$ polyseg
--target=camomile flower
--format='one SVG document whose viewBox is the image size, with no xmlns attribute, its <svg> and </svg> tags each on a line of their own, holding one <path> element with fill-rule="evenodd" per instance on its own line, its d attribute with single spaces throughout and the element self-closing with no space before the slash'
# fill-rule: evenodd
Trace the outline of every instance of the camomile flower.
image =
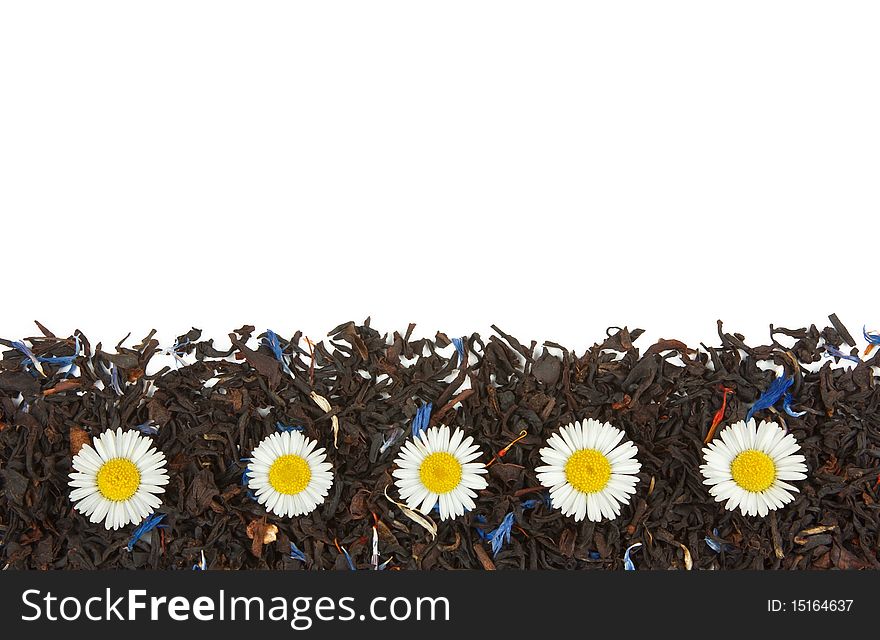
<svg viewBox="0 0 880 640">
<path fill-rule="evenodd" d="M 274 433 L 263 439 L 253 451 L 251 461 L 247 468 L 248 487 L 254 491 L 258 502 L 264 505 L 267 510 L 279 516 L 293 517 L 308 514 L 324 501 L 334 480 L 331 463 L 327 462 L 325 448 L 316 449 L 317 442 L 296 431 L 284 431 L 279 433 Z"/>
<path fill-rule="evenodd" d="M 487 482 L 483 475 L 488 472 L 484 463 L 474 461 L 483 454 L 471 436 L 464 437 L 464 432 L 457 428 L 451 433 L 447 426 L 428 428 L 419 432 L 418 436 L 405 442 L 395 463 L 399 467 L 392 472 L 400 495 L 410 508 L 419 510 L 423 514 L 428 514 L 439 501 L 440 519 L 444 520 L 463 515 L 466 510 L 474 509 L 476 492 L 487 487 Z"/>
<path fill-rule="evenodd" d="M 706 485 L 710 485 L 710 493 L 719 502 L 726 500 L 725 508 L 732 511 L 739 507 L 742 514 L 765 516 L 772 510 L 778 509 L 794 499 L 791 492 L 799 490 L 786 481 L 806 479 L 805 457 L 796 453 L 800 448 L 794 438 L 773 422 L 763 421 L 757 427 L 754 418 L 747 422 L 741 421 L 728 426 L 703 449 L 705 464 L 700 467 Z"/>
<path fill-rule="evenodd" d="M 536 469 L 538 480 L 549 489 L 553 507 L 558 509 L 566 516 L 574 515 L 575 521 L 581 521 L 586 517 L 591 521 L 598 522 L 604 519 L 613 519 L 619 515 L 621 505 L 629 503 L 638 479 L 636 475 L 641 469 L 640 463 L 636 460 L 637 448 L 631 441 L 621 442 L 625 433 L 607 423 L 601 423 L 593 419 L 586 419 L 563 427 L 546 441 L 547 447 L 540 449 L 539 453 L 545 465 Z"/>
<path fill-rule="evenodd" d="M 133 430 L 124 431 L 119 427 L 115 432 L 108 430 L 95 438 L 92 445 L 85 443 L 72 461 L 73 472 L 69 484 L 72 489 L 70 496 L 76 510 L 88 517 L 93 524 L 103 520 L 106 529 L 118 529 L 130 523 L 140 522 L 162 504 L 157 494 L 163 493 L 169 480 L 165 467 L 166 461 L 164 454 L 153 447 L 150 439 Z"/>
</svg>

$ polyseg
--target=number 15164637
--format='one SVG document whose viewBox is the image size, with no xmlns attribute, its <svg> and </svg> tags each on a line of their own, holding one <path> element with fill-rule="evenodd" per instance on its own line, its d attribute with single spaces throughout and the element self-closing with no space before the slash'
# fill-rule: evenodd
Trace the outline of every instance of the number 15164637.
<svg viewBox="0 0 880 640">
<path fill-rule="evenodd" d="M 854 601 L 853 599 L 798 599 L 786 600 L 772 599 L 767 601 L 767 611 L 773 613 L 783 613 L 790 612 L 795 613 L 818 612 L 827 612 L 831 613 L 851 611 Z"/>
</svg>

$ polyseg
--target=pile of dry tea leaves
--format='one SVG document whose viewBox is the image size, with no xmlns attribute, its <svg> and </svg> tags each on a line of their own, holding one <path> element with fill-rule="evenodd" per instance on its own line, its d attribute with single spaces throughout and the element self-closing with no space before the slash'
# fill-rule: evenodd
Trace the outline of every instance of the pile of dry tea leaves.
<svg viewBox="0 0 880 640">
<path fill-rule="evenodd" d="M 42 335 L 19 342 L 6 341 L 0 368 L 0 565 L 12 569 L 153 568 L 270 569 L 623 569 L 625 551 L 635 544 L 626 564 L 639 569 L 878 569 L 880 434 L 876 380 L 877 355 L 861 357 L 847 329 L 832 315 L 828 328 L 770 329 L 770 344 L 752 347 L 718 323 L 719 345 L 688 345 L 678 340 L 661 340 L 643 349 L 634 346 L 642 331 L 610 328 L 606 338 L 581 354 L 554 343 L 522 342 L 494 327 L 490 337 L 412 339 L 413 325 L 403 333 L 381 334 L 366 323 L 341 325 L 316 344 L 298 332 L 287 339 L 246 325 L 229 335 L 229 349 L 218 348 L 194 329 L 164 350 L 152 334 L 135 346 L 94 347 L 81 332 L 61 339 L 38 323 Z M 701 452 L 711 427 L 742 420 L 755 402 L 781 374 L 792 378 L 787 413 L 779 405 L 757 410 L 756 417 L 776 421 L 797 439 L 809 470 L 793 502 L 763 518 L 743 516 L 712 499 L 700 473 Z M 636 444 L 642 466 L 635 495 L 615 521 L 577 522 L 553 509 L 533 470 L 541 464 L 538 451 L 557 428 L 585 417 L 613 423 Z M 167 458 L 170 481 L 162 498 L 160 525 L 134 540 L 135 524 L 110 532 L 73 510 L 68 483 L 72 454 L 104 431 L 121 427 L 146 433 Z M 436 536 L 401 510 L 391 472 L 401 445 L 412 433 L 412 420 L 463 428 L 486 453 L 488 488 L 480 492 L 474 510 L 446 522 L 431 514 Z M 324 503 L 306 516 L 283 519 L 265 511 L 242 480 L 248 455 L 265 436 L 293 426 L 325 448 L 336 479 Z"/>
</svg>

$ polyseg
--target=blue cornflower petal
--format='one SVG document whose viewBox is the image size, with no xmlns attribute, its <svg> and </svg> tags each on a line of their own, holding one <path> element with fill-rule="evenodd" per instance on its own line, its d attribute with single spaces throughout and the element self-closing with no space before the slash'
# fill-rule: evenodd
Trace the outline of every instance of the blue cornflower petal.
<svg viewBox="0 0 880 640">
<path fill-rule="evenodd" d="M 150 419 L 136 426 L 139 431 L 145 435 L 157 435 L 159 431 L 159 426 L 155 424 L 153 420 Z"/>
<path fill-rule="evenodd" d="M 531 509 L 542 503 L 549 508 L 552 506 L 552 500 L 548 492 L 543 492 L 540 499 L 528 499 L 522 502 L 523 509 Z"/>
<path fill-rule="evenodd" d="M 863 335 L 866 341 L 873 345 L 880 345 L 880 333 L 870 332 L 867 331 L 863 324 Z"/>
<path fill-rule="evenodd" d="M 735 548 L 732 544 L 721 544 L 712 538 L 707 536 L 705 539 L 706 544 L 716 553 L 727 552 L 732 552 Z M 713 528 L 712 534 L 715 538 L 719 538 L 720 536 L 717 528 Z"/>
<path fill-rule="evenodd" d="M 412 434 L 414 438 L 418 436 L 420 432 L 426 429 L 430 422 L 431 413 L 433 408 L 433 403 L 427 403 L 418 408 L 416 415 L 412 421 Z"/>
<path fill-rule="evenodd" d="M 165 525 L 160 525 L 161 521 L 165 518 L 165 514 L 156 514 L 146 518 L 135 528 L 127 545 L 128 552 L 131 552 L 139 539 L 148 532 L 158 527 L 165 527 Z"/>
<path fill-rule="evenodd" d="M 59 369 L 68 368 L 64 375 L 65 378 L 69 376 L 76 368 L 74 364 L 75 360 L 79 357 L 81 345 L 79 335 L 74 335 L 75 343 L 74 354 L 67 356 L 42 356 L 38 357 L 39 362 L 47 364 L 51 364 L 57 366 Z"/>
<path fill-rule="evenodd" d="M 70 356 L 39 356 L 37 359 L 42 363 L 48 364 L 52 364 L 60 367 L 69 366 L 77 356 L 75 354 Z"/>
<path fill-rule="evenodd" d="M 46 375 L 41 363 L 29 347 L 23 341 L 12 341 L 11 345 L 28 359 L 41 376 L 45 377 Z"/>
<path fill-rule="evenodd" d="M 111 363 L 110 373 L 111 377 L 111 387 L 119 396 L 123 396 L 124 392 L 120 384 L 120 380 L 117 366 L 113 363 Z"/>
<path fill-rule="evenodd" d="M 794 382 L 793 378 L 786 376 L 780 376 L 773 380 L 767 389 L 755 402 L 750 408 L 746 417 L 746 422 L 748 422 L 758 410 L 766 409 L 774 405 L 782 396 Z"/>
<path fill-rule="evenodd" d="M 339 546 L 345 558 L 349 568 L 352 571 L 356 571 L 356 567 L 351 558 L 347 550 L 344 546 Z"/>
<path fill-rule="evenodd" d="M 635 543 L 626 549 L 624 556 L 624 566 L 625 570 L 630 571 L 635 571 L 636 568 L 631 558 L 631 553 L 641 547 L 643 543 Z"/>
<path fill-rule="evenodd" d="M 458 354 L 459 362 L 460 363 L 464 361 L 465 354 L 464 349 L 464 343 L 462 338 L 452 338 L 452 342 Z"/>
<path fill-rule="evenodd" d="M 800 417 L 806 414 L 806 411 L 797 412 L 793 410 L 791 405 L 793 400 L 790 392 L 786 392 L 783 397 L 783 408 L 785 413 L 792 417 Z"/>
<path fill-rule="evenodd" d="M 276 429 L 281 432 L 303 431 L 304 427 L 300 426 L 289 426 L 285 425 L 279 421 L 280 422 L 276 422 Z"/>
<path fill-rule="evenodd" d="M 481 540 L 486 541 L 488 538 L 488 534 L 483 528 L 479 527 L 474 527 L 477 533 Z M 479 524 L 486 524 L 487 521 L 484 515 L 478 514 L 474 516 L 475 522 Z"/>
<path fill-rule="evenodd" d="M 242 473 L 241 484 L 244 488 L 248 486 L 249 474 L 249 464 L 252 460 L 252 458 L 243 458 L 239 460 L 242 462 L 247 463 Z"/>
<path fill-rule="evenodd" d="M 851 361 L 857 364 L 862 362 L 858 356 L 845 353 L 841 351 L 832 345 L 826 343 L 825 349 L 831 356 Z"/>
<path fill-rule="evenodd" d="M 303 562 L 307 562 L 307 558 L 303 551 L 301 551 L 291 540 L 290 545 L 290 555 L 291 559 L 299 560 Z"/>
<path fill-rule="evenodd" d="M 293 374 L 289 368 L 281 346 L 280 340 L 276 333 L 270 329 L 267 329 L 265 338 L 264 338 L 266 346 L 268 346 L 281 365 L 283 370 L 289 375 L 293 376 Z"/>
<path fill-rule="evenodd" d="M 594 560 L 598 560 L 601 559 L 601 554 L 597 551 L 590 551 L 588 555 L 589 555 L 590 559 Z"/>
<path fill-rule="evenodd" d="M 707 545 L 710 549 L 716 553 L 720 553 L 722 549 L 722 545 L 707 535 L 704 539 Z M 719 537 L 719 533 L 717 528 L 714 528 L 712 531 L 713 536 Z"/>
<path fill-rule="evenodd" d="M 494 557 L 502 548 L 505 543 L 509 543 L 511 538 L 511 530 L 515 520 L 514 512 L 509 512 L 504 518 L 498 528 L 492 531 L 487 534 L 487 539 L 491 544 Z"/>
<path fill-rule="evenodd" d="M 404 433 L 403 429 L 397 428 L 393 428 L 389 433 L 387 439 L 383 433 L 382 437 L 383 439 L 383 443 L 379 449 L 379 454 L 382 454 L 389 448 L 393 445 L 400 435 Z"/>
<path fill-rule="evenodd" d="M 181 365 L 186 367 L 186 363 L 182 356 L 186 353 L 186 348 L 190 343 L 189 338 L 185 338 L 182 342 L 176 340 L 171 348 L 163 352 L 170 355 L 174 358 L 175 368 Z"/>
</svg>

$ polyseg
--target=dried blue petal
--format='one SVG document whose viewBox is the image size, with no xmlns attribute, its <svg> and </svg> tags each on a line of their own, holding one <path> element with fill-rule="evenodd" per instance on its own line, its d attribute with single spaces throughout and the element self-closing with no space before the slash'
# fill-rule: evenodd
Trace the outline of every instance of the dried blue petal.
<svg viewBox="0 0 880 640">
<path fill-rule="evenodd" d="M 631 553 L 641 547 L 643 543 L 635 543 L 629 547 L 625 550 L 624 559 L 624 566 L 625 570 L 630 571 L 635 571 L 636 568 L 631 558 Z"/>
<path fill-rule="evenodd" d="M 81 346 L 79 335 L 74 335 L 75 341 L 74 354 L 67 356 L 42 356 L 38 357 L 38 361 L 42 363 L 49 364 L 59 367 L 59 369 L 68 368 L 64 375 L 65 378 L 71 374 L 76 368 L 74 364 L 75 360 L 79 357 Z"/>
<path fill-rule="evenodd" d="M 766 409 L 774 405 L 782 396 L 794 382 L 793 378 L 786 376 L 780 376 L 773 380 L 767 389 L 755 402 L 750 408 L 746 417 L 746 422 L 748 422 L 758 410 Z"/>
<path fill-rule="evenodd" d="M 509 543 L 511 538 L 511 530 L 515 520 L 514 512 L 509 512 L 504 518 L 498 528 L 492 531 L 487 534 L 487 539 L 491 544 L 494 557 L 500 551 L 505 543 Z"/>
<path fill-rule="evenodd" d="M 545 506 L 550 507 L 552 503 L 551 498 L 548 492 L 544 492 L 540 499 L 528 499 L 522 502 L 523 509 L 530 509 L 535 508 L 538 504 L 543 503 Z"/>
<path fill-rule="evenodd" d="M 280 422 L 276 422 L 276 429 L 281 432 L 303 431 L 304 427 L 300 426 L 291 426 L 285 425 L 279 421 Z"/>
<path fill-rule="evenodd" d="M 711 537 L 707 536 L 704 539 L 707 545 L 710 549 L 716 553 L 720 553 L 722 549 L 722 545 Z M 719 537 L 719 533 L 717 528 L 712 530 L 712 533 L 715 538 Z"/>
<path fill-rule="evenodd" d="M 351 558 L 347 550 L 344 546 L 339 546 L 345 558 L 349 568 L 352 571 L 356 571 L 356 567 Z"/>
<path fill-rule="evenodd" d="M 452 338 L 452 342 L 458 354 L 459 363 L 463 362 L 465 357 L 464 343 L 462 338 Z"/>
<path fill-rule="evenodd" d="M 41 376 L 46 377 L 46 374 L 39 359 L 35 355 L 29 347 L 23 341 L 12 341 L 11 345 L 28 359 Z"/>
<path fill-rule="evenodd" d="M 290 545 L 290 558 L 292 559 L 299 560 L 303 562 L 307 562 L 307 558 L 303 551 L 301 551 L 291 540 Z"/>
<path fill-rule="evenodd" d="M 148 420 L 136 426 L 139 431 L 145 435 L 157 435 L 159 431 L 159 426 L 155 424 L 152 419 L 148 419 Z"/>
<path fill-rule="evenodd" d="M 288 365 L 281 345 L 280 340 L 276 333 L 270 329 L 267 329 L 264 343 L 273 353 L 275 358 L 280 363 L 283 370 L 293 378 L 293 374 Z"/>
<path fill-rule="evenodd" d="M 120 384 L 120 380 L 117 366 L 111 362 L 110 374 L 111 376 L 111 381 L 110 385 L 113 390 L 120 396 L 124 395 L 123 389 Z"/>
<path fill-rule="evenodd" d="M 868 332 L 863 325 L 863 335 L 866 341 L 873 345 L 880 345 L 880 333 L 874 332 Z"/>
<path fill-rule="evenodd" d="M 207 563 L 205 557 L 203 549 L 200 554 L 201 558 L 199 562 L 193 565 L 192 570 L 198 570 L 203 571 L 207 570 Z"/>
<path fill-rule="evenodd" d="M 858 356 L 845 353 L 841 351 L 832 345 L 826 343 L 825 349 L 829 355 L 839 358 L 848 360 L 853 362 L 857 364 L 861 363 L 861 359 Z"/>
<path fill-rule="evenodd" d="M 391 447 L 398 438 L 404 433 L 403 429 L 397 428 L 393 428 L 389 433 L 387 439 L 383 433 L 382 438 L 383 442 L 379 449 L 379 454 L 383 454 L 387 449 Z"/>
<path fill-rule="evenodd" d="M 477 533 L 481 540 L 485 541 L 488 539 L 488 535 L 486 531 L 481 527 L 474 527 Z M 474 521 L 479 524 L 485 525 L 487 521 L 484 515 L 478 514 L 474 516 Z"/>
<path fill-rule="evenodd" d="M 412 434 L 414 438 L 418 436 L 420 432 L 426 429 L 429 426 L 433 403 L 427 403 L 418 408 L 416 415 L 412 421 Z"/>
<path fill-rule="evenodd" d="M 132 552 L 134 546 L 141 537 L 150 531 L 158 527 L 165 527 L 165 525 L 160 525 L 161 521 L 165 518 L 165 514 L 156 514 L 146 518 L 135 528 L 127 545 L 128 552 Z"/>
<path fill-rule="evenodd" d="M 597 551 L 590 551 L 588 555 L 589 555 L 589 558 L 593 560 L 597 560 L 601 559 L 601 554 Z"/>
<path fill-rule="evenodd" d="M 249 474 L 249 464 L 254 459 L 250 458 L 241 458 L 240 461 L 241 462 L 247 463 L 242 473 L 241 485 L 244 487 L 248 487 L 248 481 L 250 477 Z"/>
<path fill-rule="evenodd" d="M 783 408 L 786 414 L 792 417 L 801 417 L 806 414 L 806 411 L 797 412 L 793 410 L 791 405 L 793 400 L 790 392 L 786 392 L 783 397 Z"/>
<path fill-rule="evenodd" d="M 40 356 L 37 358 L 39 362 L 59 366 L 59 368 L 71 365 L 73 361 L 77 356 L 76 354 L 68 356 Z"/>
<path fill-rule="evenodd" d="M 393 558 L 389 558 L 389 559 L 382 563 L 377 567 L 377 570 L 382 571 L 386 569 L 388 565 L 392 562 Z"/>
<path fill-rule="evenodd" d="M 730 544 L 721 544 L 716 539 L 720 537 L 717 527 L 712 530 L 712 537 L 707 536 L 705 539 L 706 544 L 716 553 L 721 553 L 721 551 L 730 552 L 734 550 L 734 546 Z"/>
<path fill-rule="evenodd" d="M 189 338 L 185 338 L 182 342 L 177 340 L 175 342 L 171 348 L 164 352 L 173 357 L 175 362 L 175 368 L 181 365 L 186 366 L 186 363 L 183 357 L 190 342 Z"/>
</svg>

